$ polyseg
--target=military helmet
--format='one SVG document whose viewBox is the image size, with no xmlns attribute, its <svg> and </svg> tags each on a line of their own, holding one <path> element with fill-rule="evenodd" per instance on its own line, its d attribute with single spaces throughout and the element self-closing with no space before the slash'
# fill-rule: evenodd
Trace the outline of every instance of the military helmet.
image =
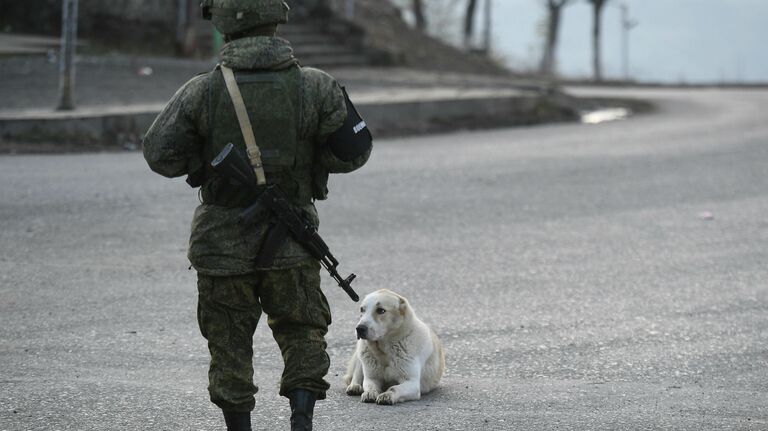
<svg viewBox="0 0 768 431">
<path fill-rule="evenodd" d="M 203 18 L 211 21 L 219 32 L 226 35 L 236 34 L 256 27 L 287 23 L 289 7 L 283 0 L 202 0 L 201 7 Z"/>
</svg>

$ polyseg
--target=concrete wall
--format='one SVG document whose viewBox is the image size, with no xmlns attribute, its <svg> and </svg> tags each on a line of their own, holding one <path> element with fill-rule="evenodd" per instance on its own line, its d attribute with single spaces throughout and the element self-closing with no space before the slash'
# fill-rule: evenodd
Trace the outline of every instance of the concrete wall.
<svg viewBox="0 0 768 431">
<path fill-rule="evenodd" d="M 0 6 L 0 31 L 8 32 L 46 34 L 51 35 L 60 33 L 62 0 L 26 0 L 22 1 L 12 0 L 4 0 Z M 35 11 L 34 15 L 29 11 Z"/>
<path fill-rule="evenodd" d="M 178 0 L 79 0 L 78 36 L 88 41 L 87 48 L 92 48 L 98 52 L 111 49 L 164 54 L 176 52 L 177 39 L 176 30 Z M 0 31 L 19 33 L 58 36 L 61 32 L 61 20 L 62 4 L 61 0 L 9 0 L 3 2 L 0 18 Z M 196 4 L 199 0 L 188 0 Z"/>
<path fill-rule="evenodd" d="M 142 22 L 167 25 L 171 31 L 176 21 L 177 0 L 79 0 L 79 28 L 87 34 L 99 21 L 105 19 L 138 22 Z M 4 1 L 0 18 L 0 31 L 6 31 L 22 33 L 34 33 L 56 35 L 60 33 L 62 4 L 61 0 L 31 0 L 17 1 Z M 29 13 L 34 10 L 34 14 Z"/>
<path fill-rule="evenodd" d="M 129 21 L 136 21 L 161 22 L 170 24 L 172 26 L 176 21 L 177 0 L 111 0 L 107 1 L 101 0 L 80 0 L 80 10 L 83 17 L 91 20 L 106 16 L 120 18 Z"/>
</svg>

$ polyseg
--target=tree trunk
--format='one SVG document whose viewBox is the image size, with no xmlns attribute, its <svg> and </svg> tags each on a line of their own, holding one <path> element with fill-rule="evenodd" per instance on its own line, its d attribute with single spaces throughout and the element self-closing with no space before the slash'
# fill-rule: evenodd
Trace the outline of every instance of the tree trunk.
<svg viewBox="0 0 768 431">
<path fill-rule="evenodd" d="M 416 23 L 416 28 L 422 32 L 426 31 L 427 23 L 426 18 L 424 13 L 423 4 L 422 0 L 413 0 L 413 12 L 415 17 Z"/>
<path fill-rule="evenodd" d="M 573 0 L 546 0 L 546 4 L 548 16 L 547 19 L 547 30 L 544 51 L 540 68 L 540 73 L 548 77 L 553 77 L 556 73 L 556 51 L 558 40 L 562 8 Z"/>
<path fill-rule="evenodd" d="M 543 55 L 540 70 L 541 73 L 546 76 L 550 76 L 554 75 L 555 63 L 555 54 L 559 30 L 560 16 L 560 6 L 550 0 L 547 4 L 547 14 L 548 12 L 546 37 Z"/>
<path fill-rule="evenodd" d="M 471 46 L 472 37 L 474 32 L 474 21 L 477 3 L 477 0 L 468 0 L 464 24 L 464 47 L 468 50 Z"/>
<path fill-rule="evenodd" d="M 593 30 L 592 34 L 593 40 L 592 39 L 593 51 L 593 77 L 594 81 L 598 82 L 602 81 L 601 36 L 601 19 L 603 8 L 607 0 L 591 0 L 593 7 Z"/>
</svg>

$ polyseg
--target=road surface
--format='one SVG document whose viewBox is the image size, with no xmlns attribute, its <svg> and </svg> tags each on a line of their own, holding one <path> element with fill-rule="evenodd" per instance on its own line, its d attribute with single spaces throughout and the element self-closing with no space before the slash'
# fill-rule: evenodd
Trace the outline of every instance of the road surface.
<svg viewBox="0 0 768 431">
<path fill-rule="evenodd" d="M 326 276 L 323 283 L 335 315 L 329 338 L 331 392 L 316 408 L 315 430 L 342 430 L 768 429 L 768 90 L 647 90 L 631 92 L 658 102 L 659 113 L 598 125 L 558 125 L 378 141 L 371 162 L 357 173 L 332 179 L 330 201 L 319 203 L 321 229 L 346 271 L 357 272 L 356 289 L 363 294 L 386 287 L 408 296 L 421 318 L 431 325 L 445 342 L 448 368 L 440 389 L 419 401 L 391 407 L 364 404 L 344 394 L 339 380 L 353 346 L 357 307 Z M 196 194 L 181 180 L 168 180 L 150 173 L 138 152 L 104 154 L 0 157 L 0 430 L 223 430 L 223 420 L 206 395 L 208 350 L 196 327 L 196 278 L 184 255 Z M 289 403 L 276 394 L 281 365 L 276 346 L 264 321 L 254 337 L 256 378 L 260 388 L 252 423 L 257 430 L 288 430 Z"/>
</svg>

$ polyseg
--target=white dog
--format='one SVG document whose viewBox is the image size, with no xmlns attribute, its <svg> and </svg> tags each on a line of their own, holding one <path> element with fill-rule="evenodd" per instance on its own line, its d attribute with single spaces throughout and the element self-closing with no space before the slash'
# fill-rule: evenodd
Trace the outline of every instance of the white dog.
<svg viewBox="0 0 768 431">
<path fill-rule="evenodd" d="M 444 371 L 445 362 L 442 344 L 435 333 L 417 317 L 407 300 L 403 297 L 388 290 L 380 290 L 365 296 L 361 308 L 362 316 L 356 328 L 358 339 L 356 350 L 349 362 L 347 372 L 343 379 L 348 396 L 361 395 L 361 402 L 389 405 L 411 400 L 416 400 L 436 387 Z"/>
</svg>

